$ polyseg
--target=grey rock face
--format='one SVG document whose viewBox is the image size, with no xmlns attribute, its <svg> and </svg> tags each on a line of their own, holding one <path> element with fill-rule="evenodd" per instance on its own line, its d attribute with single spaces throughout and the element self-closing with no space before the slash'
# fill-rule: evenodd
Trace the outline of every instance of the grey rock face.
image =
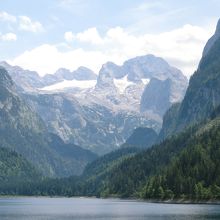
<svg viewBox="0 0 220 220">
<path fill-rule="evenodd" d="M 63 80 L 70 80 L 74 79 L 73 74 L 70 70 L 63 68 L 58 69 L 53 75 L 57 78 L 57 79 L 62 81 Z"/>
<path fill-rule="evenodd" d="M 172 83 L 170 79 L 169 79 L 162 81 L 158 79 L 152 78 L 149 84 L 145 88 L 144 92 L 143 92 L 141 100 L 141 104 L 140 108 L 141 112 L 149 111 L 149 110 L 158 114 L 162 117 L 166 111 L 171 105 L 171 99 L 170 101 L 171 93 L 171 85 Z"/>
<path fill-rule="evenodd" d="M 95 80 L 97 79 L 97 75 L 91 70 L 85 67 L 79 67 L 78 69 L 73 72 L 73 79 L 81 81 L 86 80 Z"/>
<path fill-rule="evenodd" d="M 79 67 L 78 69 L 72 72 L 70 70 L 63 68 L 58 69 L 54 75 L 57 79 L 62 81 L 63 80 L 77 80 L 81 81 L 86 80 L 93 80 L 97 79 L 97 75 L 91 70 L 85 67 Z"/>
<path fill-rule="evenodd" d="M 152 55 L 147 55 L 145 56 L 139 57 L 126 61 L 122 66 L 118 66 L 112 63 L 106 63 L 102 68 L 99 75 L 96 87 L 101 89 L 103 91 L 108 90 L 112 97 L 114 96 L 116 100 L 117 95 L 118 97 L 117 88 L 117 81 L 121 79 L 126 79 L 128 84 L 122 93 L 123 97 L 127 100 L 127 105 L 134 106 L 143 113 L 144 112 L 152 112 L 156 114 L 160 117 L 164 117 L 162 116 L 171 105 L 173 103 L 181 101 L 183 99 L 188 83 L 187 78 L 177 69 L 169 65 L 166 61 L 161 58 L 156 57 Z M 169 82 L 169 86 L 165 86 L 165 82 Z M 146 81 L 150 81 L 149 84 L 144 82 Z M 123 98 L 118 98 L 122 102 Z M 154 107 L 152 102 L 152 101 L 154 101 Z"/>
</svg>

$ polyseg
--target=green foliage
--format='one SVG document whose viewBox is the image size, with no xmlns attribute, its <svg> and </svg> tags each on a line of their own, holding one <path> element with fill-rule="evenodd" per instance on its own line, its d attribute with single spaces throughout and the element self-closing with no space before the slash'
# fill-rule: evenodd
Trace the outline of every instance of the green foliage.
<svg viewBox="0 0 220 220">
<path fill-rule="evenodd" d="M 39 172 L 27 161 L 20 155 L 19 155 L 15 152 L 8 150 L 9 149 L 0 148 L 0 194 L 17 194 L 18 192 L 18 188 L 26 188 L 28 184 L 31 184 L 32 182 L 39 181 L 41 180 L 41 176 Z"/>
<path fill-rule="evenodd" d="M 162 189 L 166 191 L 172 191 L 175 198 L 186 198 L 198 200 L 220 199 L 220 144 L 220 126 L 214 127 L 199 136 L 195 136 L 193 141 L 189 142 L 186 148 L 182 150 L 180 154 L 172 158 L 171 162 L 157 175 L 155 175 L 149 178 L 145 186 L 142 190 L 142 198 L 156 198 L 155 192 Z M 167 199 L 165 195 L 161 193 L 160 199 Z"/>
</svg>

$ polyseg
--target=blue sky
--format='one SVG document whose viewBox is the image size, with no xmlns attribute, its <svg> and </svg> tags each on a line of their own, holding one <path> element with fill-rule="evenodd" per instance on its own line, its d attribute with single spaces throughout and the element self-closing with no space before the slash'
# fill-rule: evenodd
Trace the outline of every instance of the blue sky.
<svg viewBox="0 0 220 220">
<path fill-rule="evenodd" d="M 151 53 L 164 58 L 170 63 L 181 69 L 188 76 L 192 74 L 198 63 L 204 45 L 207 40 L 213 33 L 220 13 L 220 0 L 187 0 L 183 1 L 165 0 L 157 0 L 153 1 L 147 0 L 113 0 L 109 1 L 97 0 L 40 0 L 36 1 L 20 0 L 0 0 L 0 60 L 6 60 L 13 64 L 19 65 L 25 68 L 36 70 L 42 75 L 49 73 L 53 73 L 58 67 L 65 67 L 73 70 L 82 65 L 86 66 L 97 72 L 103 63 L 109 60 L 121 64 L 127 59 L 140 55 Z"/>
</svg>

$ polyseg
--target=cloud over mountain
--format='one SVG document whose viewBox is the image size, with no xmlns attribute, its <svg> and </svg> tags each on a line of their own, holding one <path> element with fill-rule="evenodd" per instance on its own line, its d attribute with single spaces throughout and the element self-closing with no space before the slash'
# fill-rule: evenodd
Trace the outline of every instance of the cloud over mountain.
<svg viewBox="0 0 220 220">
<path fill-rule="evenodd" d="M 207 30 L 201 27 L 187 24 L 179 28 L 169 31 L 156 34 L 138 34 L 132 33 L 121 27 L 110 28 L 104 33 L 100 33 L 96 27 L 90 28 L 81 32 L 75 33 L 68 31 L 64 33 L 64 41 L 59 44 L 44 44 L 27 51 L 10 60 L 9 62 L 29 69 L 36 70 L 42 75 L 53 72 L 60 67 L 65 67 L 72 70 L 77 68 L 80 66 L 87 66 L 97 73 L 103 63 L 110 61 L 121 64 L 127 59 L 132 57 L 151 53 L 163 57 L 168 60 L 171 64 L 176 66 L 182 70 L 187 76 L 190 76 L 196 68 L 203 48 L 203 46 L 212 33 L 212 30 Z M 33 30 L 41 28 L 37 24 L 32 26 Z"/>
</svg>

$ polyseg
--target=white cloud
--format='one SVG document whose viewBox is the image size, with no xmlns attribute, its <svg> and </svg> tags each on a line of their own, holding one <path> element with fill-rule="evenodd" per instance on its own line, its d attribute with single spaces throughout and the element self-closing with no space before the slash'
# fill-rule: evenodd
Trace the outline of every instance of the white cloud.
<svg viewBox="0 0 220 220">
<path fill-rule="evenodd" d="M 17 39 L 17 38 L 16 34 L 12 33 L 7 33 L 5 34 L 0 36 L 0 38 L 4 41 L 16 41 Z"/>
<path fill-rule="evenodd" d="M 17 20 L 17 18 L 13 15 L 9 14 L 6 12 L 2 11 L 1 13 L 0 11 L 0 20 L 4 21 L 9 22 L 15 23 Z"/>
<path fill-rule="evenodd" d="M 69 43 L 70 48 L 73 40 L 75 45 L 81 45 L 79 49 L 71 49 L 67 51 L 61 52 L 58 46 L 54 45 L 43 45 L 32 50 L 27 51 L 14 59 L 11 63 L 22 66 L 26 68 L 39 71 L 41 75 L 54 72 L 60 67 L 65 67 L 72 70 L 82 65 L 90 68 L 97 72 L 103 63 L 110 61 L 121 64 L 127 59 L 140 55 L 153 54 L 164 58 L 171 64 L 179 68 L 188 76 L 192 74 L 196 68 L 202 53 L 203 48 L 206 42 L 213 32 L 201 27 L 189 25 L 184 25 L 183 27 L 171 31 L 158 34 L 142 34 L 136 35 L 129 33 L 120 27 L 113 28 L 109 29 L 102 38 L 96 28 L 91 28 L 80 33 L 65 32 L 65 38 Z M 85 47 L 82 43 L 86 43 Z"/>
<path fill-rule="evenodd" d="M 66 32 L 64 34 L 64 39 L 68 42 L 72 42 L 75 38 L 74 34 L 70 31 Z"/>
<path fill-rule="evenodd" d="M 32 21 L 29 17 L 25 16 L 19 16 L 19 29 L 21 30 L 37 33 L 37 32 L 41 32 L 43 31 L 43 27 L 41 23 L 37 21 Z"/>
<path fill-rule="evenodd" d="M 103 40 L 99 34 L 96 28 L 90 28 L 82 32 L 75 34 L 70 31 L 69 32 L 65 32 L 64 37 L 64 38 L 67 42 L 71 42 L 75 40 L 77 40 L 81 42 L 95 44 L 93 45 L 102 44 L 103 42 Z"/>
<path fill-rule="evenodd" d="M 103 41 L 98 32 L 96 28 L 88 28 L 90 29 L 83 31 L 85 32 L 79 33 L 77 34 L 76 37 L 79 41 L 84 42 L 85 42 L 93 44 L 99 44 L 103 43 Z"/>
<path fill-rule="evenodd" d="M 15 16 L 8 13 L 4 11 L 0 11 L 0 21 L 9 22 L 14 24 L 11 27 L 10 25 L 10 30 L 14 30 L 18 28 L 19 29 L 24 31 L 35 32 L 33 33 L 42 32 L 44 29 L 42 25 L 39 21 L 33 21 L 27 16 Z"/>
<path fill-rule="evenodd" d="M 58 68 L 63 67 L 73 70 L 81 66 L 86 66 L 97 71 L 100 67 L 100 64 L 106 62 L 107 58 L 102 54 L 104 53 L 97 51 L 85 51 L 82 49 L 78 49 L 67 52 L 63 52 L 59 51 L 57 47 L 53 45 L 44 44 L 32 50 L 24 52 L 24 53 L 17 57 L 13 60 L 9 60 L 8 62 L 14 65 L 18 65 L 23 67 L 27 69 L 36 70 L 42 75 L 49 73 L 54 73 Z M 101 62 L 99 63 L 97 60 L 97 59 Z"/>
</svg>

